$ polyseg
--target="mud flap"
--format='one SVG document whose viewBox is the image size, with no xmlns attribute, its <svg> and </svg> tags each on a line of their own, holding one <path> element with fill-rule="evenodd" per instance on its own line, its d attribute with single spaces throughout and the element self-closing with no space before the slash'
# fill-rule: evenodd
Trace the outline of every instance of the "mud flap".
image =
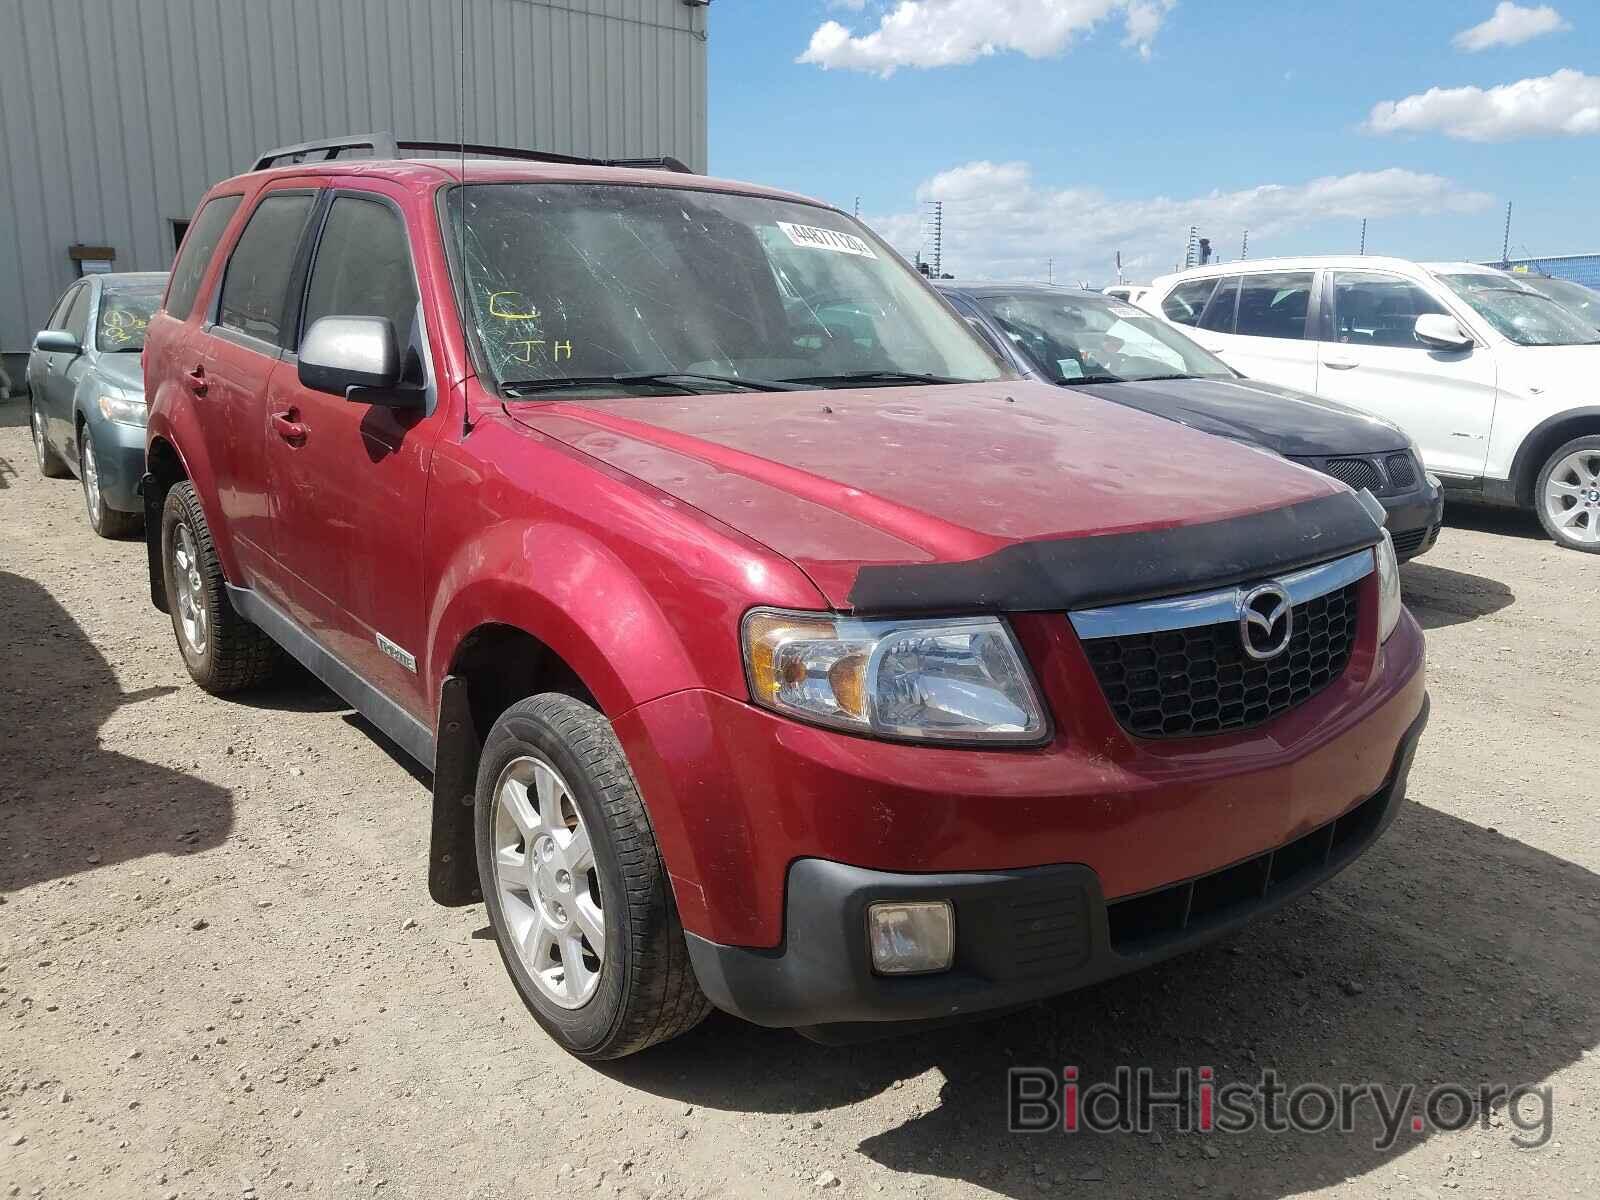
<svg viewBox="0 0 1600 1200">
<path fill-rule="evenodd" d="M 138 490 L 142 498 L 145 521 L 145 534 L 151 601 L 155 608 L 164 613 L 169 611 L 165 587 L 162 553 L 162 518 L 166 495 L 155 475 L 146 473 L 141 479 Z"/>
<path fill-rule="evenodd" d="M 449 907 L 469 906 L 482 900 L 477 866 L 474 824 L 475 781 L 481 747 L 471 713 L 466 679 L 449 675 L 442 686 L 434 774 L 433 808 L 428 882 L 430 895 L 437 904 Z"/>
</svg>

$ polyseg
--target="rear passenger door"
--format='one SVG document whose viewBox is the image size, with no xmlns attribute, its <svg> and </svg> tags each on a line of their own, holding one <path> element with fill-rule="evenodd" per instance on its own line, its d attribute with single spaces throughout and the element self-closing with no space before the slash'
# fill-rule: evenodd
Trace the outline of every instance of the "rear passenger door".
<svg viewBox="0 0 1600 1200">
<path fill-rule="evenodd" d="M 1327 271 L 1318 385 L 1318 394 L 1378 414 L 1396 423 L 1416 440 L 1428 469 L 1463 480 L 1482 477 L 1496 401 L 1497 373 L 1493 352 L 1482 344 L 1463 351 L 1438 350 L 1418 342 L 1413 331 L 1417 315 L 1449 311 L 1417 283 L 1396 274 L 1357 270 Z"/>
<path fill-rule="evenodd" d="M 206 442 L 216 483 L 218 504 L 244 578 L 239 583 L 282 598 L 283 584 L 274 568 L 273 547 L 275 533 L 267 498 L 266 415 L 268 380 L 280 363 L 293 334 L 296 270 L 317 198 L 316 189 L 292 181 L 272 185 L 258 197 L 226 261 L 207 322 L 202 326 L 200 376 L 195 408 L 203 413 Z"/>
<path fill-rule="evenodd" d="M 1314 394 L 1318 378 L 1317 344 L 1308 337 L 1308 320 L 1311 313 L 1315 273 L 1308 270 L 1244 275 L 1239 281 L 1237 310 L 1231 337 L 1223 338 L 1222 358 L 1245 375 Z M 1209 340 L 1202 335 L 1202 345 Z"/>
<path fill-rule="evenodd" d="M 416 669 L 425 639 L 422 576 L 423 521 L 433 446 L 444 418 L 439 412 L 402 194 L 392 195 L 374 185 L 333 192 L 312 256 L 299 323 L 299 337 L 319 318 L 331 316 L 384 316 L 394 325 L 409 383 L 426 388 L 428 407 L 420 412 L 355 401 L 300 385 L 294 355 L 288 356 L 272 379 L 267 409 L 271 510 L 277 522 L 276 557 L 294 592 L 294 614 L 335 657 L 431 728 L 427 700 Z"/>
</svg>

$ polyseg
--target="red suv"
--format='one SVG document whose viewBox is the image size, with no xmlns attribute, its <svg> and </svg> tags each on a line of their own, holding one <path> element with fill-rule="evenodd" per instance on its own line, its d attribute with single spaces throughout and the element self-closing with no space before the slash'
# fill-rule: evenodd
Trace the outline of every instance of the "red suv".
<svg viewBox="0 0 1600 1200">
<path fill-rule="evenodd" d="M 1402 608 L 1394 556 L 1375 501 L 1311 470 L 1113 403 L 1016 378 L 898 255 L 844 212 L 797 196 L 660 168 L 516 157 L 424 158 L 377 136 L 356 160 L 342 142 L 289 148 L 211 190 L 195 215 L 147 342 L 148 473 L 143 483 L 152 592 L 197 683 L 218 694 L 259 683 L 287 651 L 435 774 L 430 891 L 442 904 L 486 903 L 507 969 L 537 1020 L 573 1054 L 616 1058 L 693 1027 L 711 1007 L 833 1040 L 1024 1004 L 1148 964 L 1210 939 L 1318 884 L 1366 850 L 1396 812 L 1426 712 L 1422 633 Z"/>
</svg>

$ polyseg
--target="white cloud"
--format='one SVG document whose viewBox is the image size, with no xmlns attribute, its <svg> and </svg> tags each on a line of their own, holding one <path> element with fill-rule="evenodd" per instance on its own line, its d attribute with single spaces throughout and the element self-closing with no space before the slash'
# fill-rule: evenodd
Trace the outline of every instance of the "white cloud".
<svg viewBox="0 0 1600 1200">
<path fill-rule="evenodd" d="M 1325 177 L 1298 184 L 1267 184 L 1235 192 L 1214 192 L 1189 198 L 1121 199 L 1090 188 L 1048 188 L 1035 183 L 1028 163 L 969 162 L 932 178 L 919 188 L 918 201 L 945 201 L 944 268 L 966 278 L 1043 278 L 1048 258 L 1054 258 L 1056 281 L 1101 281 L 1113 277 L 1115 252 L 1122 251 L 1127 276 L 1147 279 L 1170 270 L 1183 254 L 1188 225 L 1197 224 L 1222 256 L 1236 257 L 1240 233 L 1248 228 L 1254 257 L 1270 251 L 1273 237 L 1333 220 L 1350 222 L 1352 234 L 1361 218 L 1478 211 L 1494 203 L 1491 196 L 1465 190 L 1444 177 L 1397 169 Z M 917 212 L 871 220 L 875 229 L 908 257 L 927 250 L 923 220 Z"/>
<path fill-rule="evenodd" d="M 1600 134 L 1600 78 L 1567 68 L 1549 75 L 1484 89 L 1473 86 L 1447 89 L 1437 88 L 1396 101 L 1384 101 L 1373 107 L 1366 126 L 1376 133 L 1437 132 L 1465 141 L 1490 142 L 1542 136 Z"/>
<path fill-rule="evenodd" d="M 1491 48 L 1516 46 L 1538 37 L 1568 30 L 1572 27 L 1552 6 L 1524 7 L 1507 0 L 1501 0 L 1490 18 L 1455 35 L 1453 43 L 1457 49 L 1466 52 L 1480 52 Z"/>
<path fill-rule="evenodd" d="M 1120 16 L 1124 26 L 1124 43 L 1148 59 L 1153 41 L 1176 0 L 901 0 L 881 18 L 876 29 L 859 35 L 837 21 L 827 21 L 816 30 L 799 61 L 829 68 L 851 69 L 889 76 L 902 67 L 928 68 L 966 64 L 999 52 L 1017 52 L 1038 60 L 1066 52 L 1077 36 L 1090 32 L 1104 22 Z"/>
</svg>

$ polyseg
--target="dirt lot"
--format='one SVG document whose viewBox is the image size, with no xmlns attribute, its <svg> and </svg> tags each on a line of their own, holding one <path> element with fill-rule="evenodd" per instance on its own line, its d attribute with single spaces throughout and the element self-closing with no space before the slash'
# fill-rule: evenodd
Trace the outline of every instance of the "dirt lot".
<svg viewBox="0 0 1600 1200">
<path fill-rule="evenodd" d="M 1600 560 L 1553 549 L 1529 519 L 1461 512 L 1425 562 L 1405 568 L 1407 598 L 1429 631 L 1434 715 L 1400 820 L 1364 861 L 1316 895 L 1222 947 L 998 1022 L 838 1051 L 717 1016 L 683 1040 L 601 1070 L 566 1059 L 537 1031 L 504 978 L 480 908 L 440 911 L 425 894 L 428 789 L 338 701 L 309 681 L 225 703 L 202 695 L 184 676 L 167 620 L 146 603 L 142 545 L 99 541 L 87 530 L 76 485 L 37 477 L 19 405 L 0 406 L 0 1134 L 0 1197 L 399 1196 L 1045 1196 L 1594 1196 L 1600 1193 L 1600 706 L 1594 622 L 1600 606 Z M 1380 1150 L 1371 1114 L 1352 1135 L 1268 1134 L 1008 1135 L 1003 1088 L 1008 1065 L 1078 1065 L 1084 1082 L 1110 1078 L 1118 1063 L 1152 1066 L 1162 1081 L 1180 1067 L 1214 1066 L 1222 1082 L 1275 1068 L 1286 1082 L 1530 1083 L 1553 1088 L 1553 1139 L 1541 1150 L 1516 1150 L 1503 1114 L 1455 1133 L 1410 1133 Z"/>
</svg>

